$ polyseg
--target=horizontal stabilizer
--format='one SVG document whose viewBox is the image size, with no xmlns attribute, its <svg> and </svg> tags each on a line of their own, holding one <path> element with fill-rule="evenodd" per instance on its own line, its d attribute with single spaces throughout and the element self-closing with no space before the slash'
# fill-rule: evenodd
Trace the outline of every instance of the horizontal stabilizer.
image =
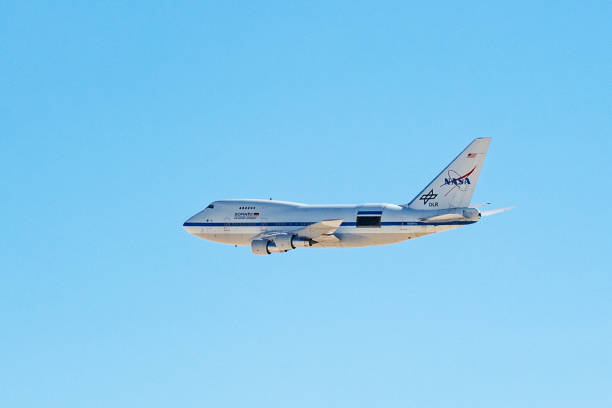
<svg viewBox="0 0 612 408">
<path fill-rule="evenodd" d="M 516 207 L 514 206 L 504 208 L 491 210 L 480 212 L 481 216 L 488 216 L 507 211 L 512 209 Z"/>
<path fill-rule="evenodd" d="M 481 217 L 477 209 L 471 208 L 466 208 L 462 209 L 452 210 L 443 214 L 435 215 L 428 217 L 420 218 L 420 221 L 427 222 L 444 222 L 467 221 L 477 221 Z"/>
<path fill-rule="evenodd" d="M 444 215 L 440 215 L 426 218 L 422 218 L 418 219 L 421 221 L 428 222 L 454 221 L 465 220 L 465 219 L 466 218 L 459 214 L 442 214 Z"/>
</svg>

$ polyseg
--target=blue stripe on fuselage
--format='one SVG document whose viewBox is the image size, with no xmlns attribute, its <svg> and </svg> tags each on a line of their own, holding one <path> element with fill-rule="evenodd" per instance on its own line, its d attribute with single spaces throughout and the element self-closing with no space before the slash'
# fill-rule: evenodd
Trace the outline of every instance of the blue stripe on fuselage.
<svg viewBox="0 0 612 408">
<path fill-rule="evenodd" d="M 222 226 L 237 227 L 274 226 L 309 226 L 318 222 L 239 222 L 222 223 L 208 222 L 204 223 L 198 222 L 186 222 L 182 225 L 185 227 L 224 227 Z M 455 221 L 431 223 L 423 222 L 407 222 L 395 221 L 393 222 L 382 222 L 381 226 L 399 226 L 403 225 L 408 226 L 425 226 L 454 225 L 467 225 L 477 222 L 475 221 Z M 340 227 L 356 226 L 356 222 L 343 222 Z M 368 227 L 370 230 L 372 227 Z"/>
</svg>

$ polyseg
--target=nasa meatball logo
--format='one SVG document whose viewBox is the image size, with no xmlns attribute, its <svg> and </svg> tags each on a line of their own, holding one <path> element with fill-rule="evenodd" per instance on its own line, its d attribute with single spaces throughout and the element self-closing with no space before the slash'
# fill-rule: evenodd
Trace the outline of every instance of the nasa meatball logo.
<svg viewBox="0 0 612 408">
<path fill-rule="evenodd" d="M 475 171 L 475 167 L 463 175 L 453 170 L 448 170 L 447 176 L 444 180 L 444 184 L 440 186 L 441 188 L 446 186 L 451 188 L 443 195 L 447 195 L 453 190 L 457 189 L 460 191 L 466 191 L 471 184 L 469 176 Z"/>
</svg>

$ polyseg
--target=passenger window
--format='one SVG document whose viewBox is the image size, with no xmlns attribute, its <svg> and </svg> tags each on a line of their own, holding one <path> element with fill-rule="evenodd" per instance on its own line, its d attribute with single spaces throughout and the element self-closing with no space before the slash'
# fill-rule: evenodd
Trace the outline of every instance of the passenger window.
<svg viewBox="0 0 612 408">
<path fill-rule="evenodd" d="M 381 216 L 357 216 L 356 225 L 356 227 L 361 227 L 380 228 L 381 226 Z"/>
</svg>

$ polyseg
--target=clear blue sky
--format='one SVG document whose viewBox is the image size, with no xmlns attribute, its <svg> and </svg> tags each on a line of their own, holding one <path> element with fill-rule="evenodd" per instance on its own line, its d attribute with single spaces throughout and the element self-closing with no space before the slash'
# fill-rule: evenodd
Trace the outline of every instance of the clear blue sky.
<svg viewBox="0 0 612 408">
<path fill-rule="evenodd" d="M 612 153 L 612 7 L 610 2 L 488 2 L 413 4 L 406 2 L 263 2 L 3 2 L 0 6 L 0 167 L 2 174 L 0 254 L 0 407 L 490 407 L 610 407 L 612 403 L 612 343 L 611 190 L 608 184 Z M 249 250 L 197 240 L 182 229 L 182 222 L 211 201 L 226 198 L 269 198 L 314 203 L 407 202 L 474 137 L 494 138 L 473 200 L 518 208 L 467 227 L 391 246 L 344 250 L 302 250 L 276 256 L 254 257 Z"/>
</svg>

